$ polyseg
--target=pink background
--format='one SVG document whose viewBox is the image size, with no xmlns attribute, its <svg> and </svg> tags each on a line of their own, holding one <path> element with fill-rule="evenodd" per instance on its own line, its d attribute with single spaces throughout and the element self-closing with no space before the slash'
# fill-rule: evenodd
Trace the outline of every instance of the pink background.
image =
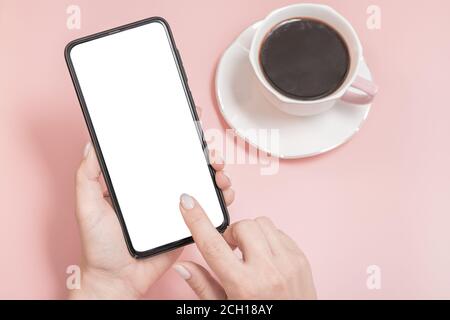
<svg viewBox="0 0 450 320">
<path fill-rule="evenodd" d="M 319 2 L 331 5 L 349 19 L 358 32 L 364 45 L 366 58 L 381 89 L 368 120 L 360 133 L 348 144 L 323 156 L 297 161 L 282 161 L 279 175 L 262 177 L 257 165 L 233 165 L 228 168 L 238 196 L 230 211 L 234 220 L 266 214 L 294 237 L 310 258 L 320 298 L 450 298 L 450 135 L 448 94 L 450 3 L 446 1 L 331 0 Z M 74 174 L 82 155 L 82 148 L 89 138 L 63 57 L 64 44 L 75 38 L 154 15 L 165 16 L 171 24 L 189 76 L 191 89 L 198 105 L 204 106 L 203 122 L 206 128 L 227 128 L 219 114 L 214 96 L 213 76 L 220 54 L 242 30 L 274 9 L 295 1 L 267 1 L 148 1 L 10 1 L 0 0 L 0 254 L 0 298 L 63 298 L 68 294 L 65 288 L 66 266 L 79 263 L 79 239 L 74 214 Z M 187 285 L 170 270 L 149 292 L 148 298 L 188 298 L 194 297 Z M 382 288 L 373 292 L 366 287 L 366 268 L 374 263 L 382 269 Z M 82 30 L 68 30 L 66 8 L 70 3 L 81 6 Z M 380 6 L 382 13 L 382 30 L 368 30 L 366 8 L 372 4 Z M 198 256 L 191 246 L 185 256 Z"/>
</svg>

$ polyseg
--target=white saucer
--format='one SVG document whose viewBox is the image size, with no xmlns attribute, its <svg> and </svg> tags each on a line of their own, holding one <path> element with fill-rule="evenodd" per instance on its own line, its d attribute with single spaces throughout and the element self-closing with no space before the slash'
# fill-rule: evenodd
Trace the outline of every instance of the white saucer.
<svg viewBox="0 0 450 320">
<path fill-rule="evenodd" d="M 270 104 L 259 91 L 256 77 L 248 59 L 248 49 L 258 24 L 255 23 L 241 34 L 227 49 L 222 56 L 217 68 L 215 81 L 217 98 L 221 112 L 227 122 L 239 136 L 255 147 L 274 156 L 285 159 L 292 159 L 310 157 L 327 152 L 347 142 L 361 127 L 370 112 L 371 104 L 363 106 L 356 106 L 339 101 L 335 107 L 325 113 L 310 117 L 299 117 L 286 114 Z M 266 130 L 279 129 L 279 142 L 275 149 L 268 139 L 260 139 L 250 132 L 261 129 Z M 370 71 L 365 62 L 361 66 L 359 72 L 361 76 L 370 80 L 372 79 Z"/>
</svg>

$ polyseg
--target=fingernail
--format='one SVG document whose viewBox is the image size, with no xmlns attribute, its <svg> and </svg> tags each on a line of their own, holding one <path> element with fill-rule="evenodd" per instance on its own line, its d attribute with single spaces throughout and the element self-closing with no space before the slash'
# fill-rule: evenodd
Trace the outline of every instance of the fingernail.
<svg viewBox="0 0 450 320">
<path fill-rule="evenodd" d="M 180 198 L 180 201 L 183 208 L 187 210 L 192 210 L 190 209 L 194 208 L 195 203 L 193 198 L 187 194 L 182 194 Z"/>
<path fill-rule="evenodd" d="M 187 280 L 189 280 L 191 278 L 191 274 L 184 266 L 178 264 L 174 265 L 174 269 L 182 279 Z"/>
<path fill-rule="evenodd" d="M 222 170 L 222 174 L 227 178 L 228 178 L 229 181 L 231 181 L 231 179 L 227 172 L 223 171 Z"/>
<path fill-rule="evenodd" d="M 88 142 L 85 147 L 84 150 L 84 158 L 88 158 L 87 157 L 90 151 L 92 144 L 91 146 L 91 142 Z"/>
<path fill-rule="evenodd" d="M 220 155 L 216 155 L 215 158 L 215 164 L 224 164 L 224 160 L 222 156 Z"/>
</svg>

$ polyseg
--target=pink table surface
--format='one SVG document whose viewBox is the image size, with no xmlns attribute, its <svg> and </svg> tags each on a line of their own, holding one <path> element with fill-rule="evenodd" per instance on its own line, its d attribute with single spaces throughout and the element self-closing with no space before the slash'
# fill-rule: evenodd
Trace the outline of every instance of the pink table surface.
<svg viewBox="0 0 450 320">
<path fill-rule="evenodd" d="M 320 1 L 333 6 L 349 19 L 359 34 L 365 48 L 365 55 L 381 90 L 363 130 L 349 143 L 326 155 L 304 160 L 281 162 L 279 174 L 261 177 L 258 165 L 232 165 L 228 168 L 237 194 L 236 203 L 230 208 L 232 220 L 267 215 L 296 240 L 307 254 L 312 264 L 319 297 L 348 299 L 415 298 L 450 298 L 450 110 L 447 97 L 450 49 L 450 2 L 443 0 L 413 1 L 399 0 Z M 82 148 L 89 138 L 63 57 L 64 46 L 71 39 L 154 15 L 165 16 L 171 24 L 190 79 L 190 85 L 197 104 L 204 107 L 203 121 L 206 128 L 227 128 L 220 116 L 214 94 L 213 78 L 220 55 L 242 30 L 274 9 L 295 1 L 238 1 L 234 0 L 206 1 L 10 1 L 0 0 L 0 7 L 0 254 L 0 298 L 65 298 L 66 266 L 79 263 L 80 246 L 74 211 L 74 174 L 82 155 Z M 173 271 L 169 271 L 149 292 L 148 298 L 194 298 L 189 288 Z M 366 285 L 366 267 L 378 264 L 382 273 L 382 290 L 369 290 Z M 366 8 L 372 4 L 378 5 L 382 11 L 381 30 L 368 30 Z M 81 30 L 68 30 L 66 9 L 71 3 L 81 7 Z M 183 255 L 200 259 L 192 245 Z"/>
</svg>

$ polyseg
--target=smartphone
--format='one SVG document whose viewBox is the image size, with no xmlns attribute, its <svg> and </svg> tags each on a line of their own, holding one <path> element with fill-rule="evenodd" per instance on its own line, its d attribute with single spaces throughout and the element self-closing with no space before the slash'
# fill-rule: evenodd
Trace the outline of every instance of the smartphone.
<svg viewBox="0 0 450 320">
<path fill-rule="evenodd" d="M 188 80 L 169 25 L 163 18 L 153 17 L 72 41 L 65 47 L 65 56 L 68 67 L 111 199 L 113 207 L 117 214 L 129 252 L 134 258 L 144 258 L 194 242 L 179 210 L 179 198 L 182 193 L 188 193 L 196 197 L 219 232 L 223 232 L 229 224 L 229 217 L 222 193 L 215 183 L 215 173 L 208 158 L 209 154 L 191 93 L 188 86 Z"/>
</svg>

